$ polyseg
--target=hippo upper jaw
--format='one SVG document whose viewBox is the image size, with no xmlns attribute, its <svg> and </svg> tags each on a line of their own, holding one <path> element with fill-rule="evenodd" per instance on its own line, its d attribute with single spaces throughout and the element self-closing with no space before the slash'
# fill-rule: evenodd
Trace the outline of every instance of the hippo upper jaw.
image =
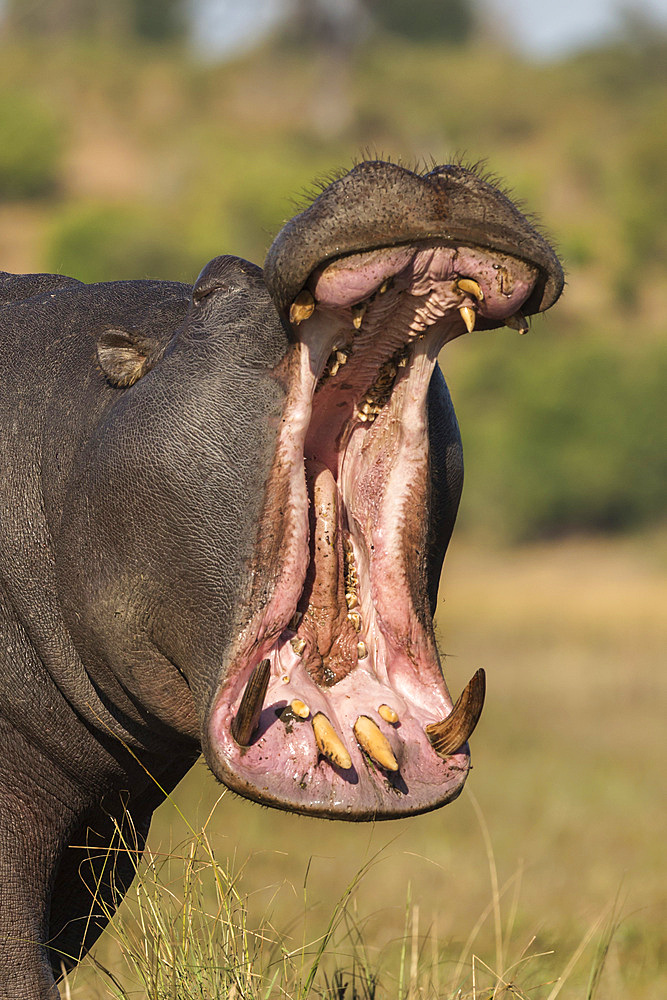
<svg viewBox="0 0 667 1000">
<path fill-rule="evenodd" d="M 429 446 L 428 394 L 439 351 L 446 342 L 476 326 L 512 325 L 524 332 L 531 301 L 543 300 L 545 281 L 539 266 L 515 255 L 427 234 L 409 244 L 390 243 L 316 261 L 288 308 L 294 345 L 290 366 L 290 388 L 275 469 L 282 485 L 272 490 L 283 499 L 281 570 L 272 593 L 244 635 L 233 671 L 217 692 L 207 724 L 206 752 L 223 781 L 250 798 L 296 811 L 351 820 L 391 818 L 437 808 L 460 794 L 470 765 L 467 740 L 482 711 L 484 674 L 478 671 L 454 709 L 442 673 L 432 625 L 433 582 L 428 579 L 433 532 Z"/>
</svg>

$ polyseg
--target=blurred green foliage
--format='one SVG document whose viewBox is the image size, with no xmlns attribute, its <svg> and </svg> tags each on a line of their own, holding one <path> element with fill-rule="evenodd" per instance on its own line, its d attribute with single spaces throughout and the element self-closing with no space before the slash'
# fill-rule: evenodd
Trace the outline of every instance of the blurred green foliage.
<svg viewBox="0 0 667 1000">
<path fill-rule="evenodd" d="M 10 259 L 14 244 L 24 247 L 19 269 L 54 269 L 91 281 L 150 276 L 191 281 L 211 256 L 230 252 L 261 262 L 278 228 L 318 190 L 312 183 L 364 155 L 388 156 L 419 168 L 461 155 L 468 161 L 484 158 L 515 195 L 543 218 L 566 263 L 568 282 L 563 299 L 527 339 L 477 334 L 448 347 L 442 356 L 461 420 L 468 474 L 461 518 L 473 530 L 517 540 L 575 531 L 624 531 L 664 521 L 667 507 L 665 363 L 667 171 L 667 40 L 658 30 L 556 63 L 534 65 L 489 39 L 458 47 L 383 33 L 338 53 L 275 43 L 221 65 L 201 63 L 180 48 L 101 38 L 51 45 L 41 38 L 5 45 L 0 66 L 0 247 Z M 1 199 L 23 200 L 32 227 L 14 236 Z"/>
<path fill-rule="evenodd" d="M 66 208 L 54 218 L 45 248 L 46 269 L 55 273 L 69 274 L 87 282 L 95 282 L 133 278 L 165 278 L 193 282 L 201 268 L 201 257 L 187 251 L 179 237 L 177 228 L 154 213 L 131 206 L 121 206 L 114 204 L 83 204 Z"/>
<path fill-rule="evenodd" d="M 42 196 L 53 192 L 57 185 L 63 146 L 62 125 L 46 104 L 28 94 L 5 92 L 0 94 L 0 198 L 12 200 Z"/>
<path fill-rule="evenodd" d="M 635 355 L 624 345 L 608 344 L 591 337 L 578 344 L 572 340 L 553 342 L 534 334 L 533 343 L 518 344 L 509 352 L 504 344 L 494 344 L 494 334 L 479 334 L 488 342 L 465 364 L 451 386 L 462 427 L 467 468 L 463 520 L 492 535 L 513 542 L 578 532 L 603 532 L 633 529 L 664 518 L 667 480 L 667 422 L 665 418 L 665 394 L 667 383 L 667 343 L 656 344 Z"/>
</svg>

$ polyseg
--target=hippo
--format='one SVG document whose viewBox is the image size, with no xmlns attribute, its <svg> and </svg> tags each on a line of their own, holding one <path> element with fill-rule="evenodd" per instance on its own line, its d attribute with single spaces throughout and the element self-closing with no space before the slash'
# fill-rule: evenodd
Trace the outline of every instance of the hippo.
<svg viewBox="0 0 667 1000">
<path fill-rule="evenodd" d="M 529 317 L 552 306 L 563 289 L 563 268 L 546 239 L 493 181 L 457 163 L 419 172 L 383 161 L 364 161 L 334 180 L 279 232 L 262 268 L 232 255 L 208 262 L 193 285 L 147 279 L 88 284 L 60 275 L 0 275 L 1 520 L 0 525 L 0 746 L 3 760 L 0 788 L 0 998 L 18 1000 L 58 997 L 56 979 L 90 948 L 133 876 L 133 860 L 119 852 L 112 866 L 104 849 L 126 829 L 141 852 L 153 810 L 202 754 L 218 781 L 258 803 L 314 816 L 351 821 L 390 819 L 437 809 L 460 794 L 470 765 L 468 740 L 483 708 L 485 678 L 479 669 L 454 705 L 441 669 L 432 623 L 441 568 L 456 516 L 462 485 L 462 448 L 455 414 L 437 358 L 445 343 L 463 334 L 507 326 L 526 333 Z"/>
</svg>

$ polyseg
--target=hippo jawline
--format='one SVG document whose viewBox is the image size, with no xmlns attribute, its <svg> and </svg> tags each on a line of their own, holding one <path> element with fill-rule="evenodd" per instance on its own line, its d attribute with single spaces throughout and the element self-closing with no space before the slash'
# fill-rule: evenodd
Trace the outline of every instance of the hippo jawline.
<svg viewBox="0 0 667 1000">
<path fill-rule="evenodd" d="M 512 326 L 524 333 L 528 324 L 520 311 L 540 277 L 534 264 L 490 250 L 428 240 L 345 256 L 315 268 L 290 310 L 297 358 L 282 465 L 290 467 L 294 542 L 284 553 L 281 582 L 256 638 L 254 661 L 219 691 L 207 731 L 220 778 L 244 796 L 294 811 L 352 820 L 391 818 L 437 808 L 460 794 L 469 768 L 468 738 L 480 715 L 484 696 L 484 674 L 479 670 L 454 708 L 442 675 L 427 594 L 429 470 L 426 392 L 442 345 L 474 327 Z"/>
</svg>

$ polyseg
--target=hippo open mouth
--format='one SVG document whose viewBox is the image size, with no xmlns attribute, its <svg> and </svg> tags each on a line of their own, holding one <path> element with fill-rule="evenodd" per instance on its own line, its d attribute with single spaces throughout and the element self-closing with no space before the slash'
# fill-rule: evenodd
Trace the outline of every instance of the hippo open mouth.
<svg viewBox="0 0 667 1000">
<path fill-rule="evenodd" d="M 242 660 L 217 693 L 209 725 L 209 743 L 226 783 L 248 797 L 301 812 L 353 820 L 388 818 L 434 809 L 460 794 L 469 768 L 468 739 L 478 721 L 484 698 L 484 671 L 477 671 L 454 708 L 442 675 L 432 622 L 442 550 L 433 580 L 432 475 L 429 441 L 429 389 L 442 345 L 467 331 L 508 325 L 525 333 L 528 315 L 549 307 L 561 292 L 562 270 L 549 246 L 498 189 L 462 167 L 438 168 L 423 177 L 391 164 L 364 163 L 329 188 L 281 232 L 267 258 L 265 280 L 293 336 L 288 396 L 271 491 L 275 516 L 282 520 L 280 555 L 273 588 L 242 640 Z M 327 209 L 341 195 L 349 215 L 357 211 L 358 225 L 351 230 Z M 389 205 L 376 197 L 368 207 L 368 189 L 380 179 L 385 199 L 400 193 Z"/>
</svg>

